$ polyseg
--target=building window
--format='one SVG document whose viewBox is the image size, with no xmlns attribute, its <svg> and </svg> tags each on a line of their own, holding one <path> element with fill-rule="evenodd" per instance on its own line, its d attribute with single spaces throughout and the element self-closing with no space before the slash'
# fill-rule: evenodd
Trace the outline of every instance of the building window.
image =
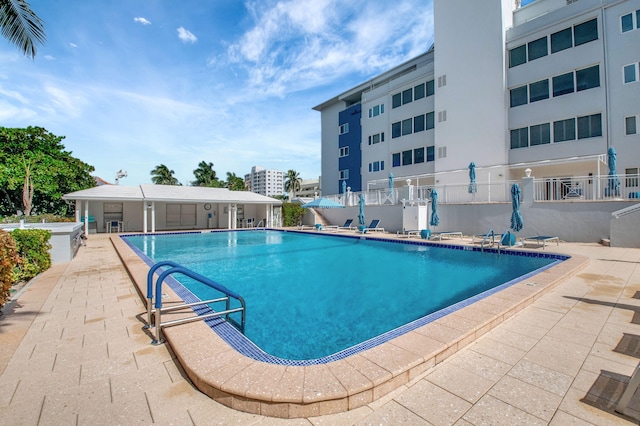
<svg viewBox="0 0 640 426">
<path fill-rule="evenodd" d="M 417 100 L 425 97 L 425 82 L 414 87 L 414 100 Z"/>
<path fill-rule="evenodd" d="M 527 127 L 523 128 L 510 130 L 510 145 L 511 149 L 521 148 L 528 147 L 528 128 Z"/>
<path fill-rule="evenodd" d="M 575 140 L 575 118 L 557 121 L 553 123 L 554 131 L 554 142 L 562 142 L 564 141 Z"/>
<path fill-rule="evenodd" d="M 412 164 L 412 156 L 413 152 L 412 150 L 402 151 L 402 164 L 403 166 Z"/>
<path fill-rule="evenodd" d="M 551 34 L 551 53 L 555 53 L 573 47 L 572 28 L 567 28 L 567 29 Z"/>
<path fill-rule="evenodd" d="M 515 107 L 521 105 L 527 104 L 527 99 L 528 95 L 527 90 L 527 85 L 516 88 L 510 90 L 510 106 Z"/>
<path fill-rule="evenodd" d="M 392 167 L 398 167 L 401 165 L 400 154 L 401 153 L 393 153 L 392 156 Z"/>
<path fill-rule="evenodd" d="M 435 114 L 434 112 L 430 112 L 426 114 L 426 129 L 429 130 L 434 128 L 435 126 Z"/>
<path fill-rule="evenodd" d="M 402 121 L 402 136 L 407 135 L 412 133 L 412 119 L 410 118 Z"/>
<path fill-rule="evenodd" d="M 413 118 L 413 122 L 414 130 L 413 128 L 414 133 L 420 132 L 425 130 L 425 115 L 420 115 Z"/>
<path fill-rule="evenodd" d="M 349 179 L 349 171 L 348 169 L 344 169 L 339 171 L 339 180 L 345 180 Z"/>
<path fill-rule="evenodd" d="M 534 102 L 550 98 L 549 97 L 549 83 L 548 79 L 529 84 L 529 101 Z"/>
<path fill-rule="evenodd" d="M 402 124 L 401 122 L 397 122 L 392 124 L 392 138 L 396 138 L 401 136 L 402 135 L 401 130 L 402 132 Z"/>
<path fill-rule="evenodd" d="M 594 115 L 579 117 L 577 119 L 578 135 L 578 139 L 582 139 L 602 136 L 602 131 L 601 114 L 594 114 Z"/>
<path fill-rule="evenodd" d="M 574 26 L 574 33 L 575 47 L 598 39 L 597 19 L 593 19 L 584 23 Z"/>
<path fill-rule="evenodd" d="M 625 171 L 625 175 L 627 176 L 625 180 L 625 186 L 628 187 L 638 187 L 639 185 L 639 168 L 626 168 Z"/>
<path fill-rule="evenodd" d="M 514 67 L 526 63 L 526 45 L 523 45 L 516 48 L 509 50 L 509 67 Z"/>
<path fill-rule="evenodd" d="M 575 92 L 574 91 L 574 85 L 573 72 L 557 76 L 552 78 L 553 84 L 553 96 L 555 97 Z"/>
<path fill-rule="evenodd" d="M 412 89 L 407 89 L 402 92 L 402 103 L 403 105 L 412 102 L 413 98 L 412 97 Z"/>
<path fill-rule="evenodd" d="M 369 172 L 374 172 L 383 171 L 384 169 L 384 161 L 376 161 L 372 163 L 369 163 Z"/>
<path fill-rule="evenodd" d="M 635 82 L 637 79 L 637 64 L 630 64 L 623 67 L 623 74 L 624 82 L 625 84 Z"/>
<path fill-rule="evenodd" d="M 384 132 L 381 133 L 372 135 L 368 137 L 368 143 L 369 145 L 376 144 L 382 142 L 384 142 Z"/>
<path fill-rule="evenodd" d="M 426 82 L 426 96 L 430 96 L 434 95 L 435 91 L 435 87 L 434 80 L 431 80 Z"/>
<path fill-rule="evenodd" d="M 414 149 L 414 162 L 415 164 L 424 163 L 425 159 L 425 147 L 420 147 L 422 148 L 418 148 Z"/>
<path fill-rule="evenodd" d="M 349 132 L 349 123 L 345 123 L 345 124 L 340 125 L 339 129 L 339 133 L 340 135 L 345 134 Z"/>
<path fill-rule="evenodd" d="M 598 65 L 579 70 L 576 71 L 576 81 L 577 91 L 587 90 L 588 89 L 598 87 L 600 86 L 599 66 Z"/>
<path fill-rule="evenodd" d="M 384 104 L 380 104 L 368 109 L 369 114 L 369 118 L 372 118 L 384 113 Z"/>
<path fill-rule="evenodd" d="M 537 59 L 548 55 L 547 38 L 546 36 L 539 39 L 528 43 L 528 59 L 529 61 Z"/>
<path fill-rule="evenodd" d="M 634 29 L 633 19 L 633 15 L 634 14 L 631 13 L 624 15 L 621 18 L 621 30 L 623 33 Z"/>
<path fill-rule="evenodd" d="M 430 146 L 428 147 L 427 148 L 427 162 L 431 162 L 435 161 L 435 148 L 434 146 Z"/>
<path fill-rule="evenodd" d="M 344 157 L 349 156 L 349 147 L 347 146 L 345 147 L 343 147 L 339 148 L 339 157 Z"/>
<path fill-rule="evenodd" d="M 539 125 L 534 125 L 530 127 L 530 146 L 533 146 L 545 144 L 550 144 L 550 123 L 544 123 Z"/>
<path fill-rule="evenodd" d="M 402 97 L 401 93 L 397 93 L 392 96 L 392 108 L 396 108 L 401 106 L 402 104 Z"/>
<path fill-rule="evenodd" d="M 637 133 L 637 121 L 636 116 L 628 116 L 630 117 L 625 117 L 625 134 L 628 135 L 633 135 Z"/>
</svg>

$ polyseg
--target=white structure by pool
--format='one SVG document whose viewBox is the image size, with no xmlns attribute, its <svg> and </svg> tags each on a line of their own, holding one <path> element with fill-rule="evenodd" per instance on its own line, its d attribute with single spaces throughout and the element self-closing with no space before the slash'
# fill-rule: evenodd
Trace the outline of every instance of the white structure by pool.
<svg viewBox="0 0 640 426">
<path fill-rule="evenodd" d="M 64 263 L 72 260 L 81 244 L 82 224 L 75 222 L 56 222 L 54 223 L 41 223 L 13 224 L 4 224 L 0 225 L 1 228 L 9 232 L 17 228 L 32 229 L 43 229 L 51 232 L 51 237 L 49 241 L 52 246 L 50 251 L 52 263 Z"/>
</svg>

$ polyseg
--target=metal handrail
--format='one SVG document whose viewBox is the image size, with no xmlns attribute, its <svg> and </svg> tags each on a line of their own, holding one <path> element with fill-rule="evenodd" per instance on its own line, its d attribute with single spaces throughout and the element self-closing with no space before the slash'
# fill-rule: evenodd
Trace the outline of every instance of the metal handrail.
<svg viewBox="0 0 640 426">
<path fill-rule="evenodd" d="M 174 267 L 178 267 L 182 265 L 180 265 L 172 261 L 161 261 L 151 266 L 147 276 L 147 324 L 142 328 L 147 329 L 152 327 L 153 296 L 153 275 L 156 270 L 162 267 L 169 266 Z"/>
<path fill-rule="evenodd" d="M 148 288 L 148 301 L 153 299 L 152 289 L 153 290 L 152 280 L 153 274 L 159 267 L 166 266 L 173 266 L 162 273 L 159 276 L 155 286 L 155 297 L 154 310 L 148 303 L 148 323 L 146 327 L 149 328 L 151 324 L 151 314 L 155 313 L 155 327 L 156 329 L 155 338 L 151 343 L 155 345 L 163 343 L 162 330 L 162 326 L 171 326 L 216 317 L 220 317 L 224 316 L 227 321 L 233 323 L 240 328 L 240 331 L 244 333 L 246 318 L 246 305 L 243 297 L 210 279 L 171 261 L 164 261 L 152 266 L 148 274 L 147 280 Z M 167 277 L 177 273 L 185 275 L 226 295 L 226 297 L 172 306 L 163 308 L 161 294 L 162 284 Z M 173 320 L 163 323 L 161 320 L 162 311 L 167 312 L 200 305 L 222 301 L 226 302 L 226 310 L 215 312 L 207 314 Z M 237 324 L 229 315 L 238 312 L 242 312 L 241 323 Z M 241 306 L 236 308 L 230 308 L 230 297 L 239 301 Z"/>
<path fill-rule="evenodd" d="M 484 244 L 487 239 L 487 238 L 491 237 L 491 245 L 492 247 L 494 243 L 495 245 L 495 237 L 494 230 L 492 229 L 490 229 L 490 231 L 486 233 L 481 243 L 481 249 L 482 253 L 484 249 Z"/>
</svg>

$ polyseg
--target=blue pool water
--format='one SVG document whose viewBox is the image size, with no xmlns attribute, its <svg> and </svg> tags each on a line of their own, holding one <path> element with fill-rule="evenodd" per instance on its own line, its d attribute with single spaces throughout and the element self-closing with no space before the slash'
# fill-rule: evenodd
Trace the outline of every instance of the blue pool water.
<svg viewBox="0 0 640 426">
<path fill-rule="evenodd" d="M 359 238 L 260 230 L 142 236 L 127 236 L 126 241 L 154 261 L 169 260 L 176 262 L 221 284 L 244 297 L 247 306 L 245 335 L 262 350 L 276 357 L 291 360 L 317 359 L 342 351 L 459 302 L 557 262 L 555 257 L 529 257 L 436 247 L 415 243 L 384 242 Z M 220 297 L 214 290 L 177 274 L 177 279 L 202 300 Z"/>
</svg>

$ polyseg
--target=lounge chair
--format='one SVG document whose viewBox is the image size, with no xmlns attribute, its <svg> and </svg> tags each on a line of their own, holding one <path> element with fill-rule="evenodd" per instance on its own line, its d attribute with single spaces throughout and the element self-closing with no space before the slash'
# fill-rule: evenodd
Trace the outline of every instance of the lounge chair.
<svg viewBox="0 0 640 426">
<path fill-rule="evenodd" d="M 441 239 L 444 237 L 449 237 L 458 236 L 459 238 L 463 238 L 463 236 L 462 232 L 458 231 L 443 231 L 445 232 L 441 232 L 433 233 L 431 237 L 433 239 L 443 240 Z"/>
<path fill-rule="evenodd" d="M 356 227 L 352 225 L 353 221 L 353 219 L 349 219 L 345 221 L 345 222 L 342 226 L 332 225 L 326 226 L 323 228 L 329 230 L 333 230 L 337 232 L 341 230 L 351 230 L 356 229 Z"/>
<path fill-rule="evenodd" d="M 421 232 L 421 230 L 405 230 L 401 231 L 398 231 L 397 234 L 398 237 L 406 237 L 408 238 L 412 236 L 420 236 Z"/>
<path fill-rule="evenodd" d="M 555 241 L 559 246 L 559 238 L 556 236 L 547 236 L 535 235 L 537 236 L 526 237 L 528 238 L 523 238 L 522 241 L 523 245 L 524 245 L 526 241 L 534 241 L 537 243 L 538 247 L 542 244 L 543 251 L 545 247 L 547 242 Z"/>
<path fill-rule="evenodd" d="M 379 227 L 380 220 L 379 219 L 375 219 L 371 221 L 370 225 L 366 228 L 365 228 L 363 232 L 372 231 L 378 231 L 385 232 L 384 228 Z"/>
</svg>

